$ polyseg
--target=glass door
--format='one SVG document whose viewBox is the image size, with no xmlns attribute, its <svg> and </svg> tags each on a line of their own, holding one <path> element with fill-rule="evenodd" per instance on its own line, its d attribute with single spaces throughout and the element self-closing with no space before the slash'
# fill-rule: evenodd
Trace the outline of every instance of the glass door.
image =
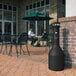
<svg viewBox="0 0 76 76">
<path fill-rule="evenodd" d="M 0 22 L 0 35 L 2 34 L 2 22 Z M 1 36 L 0 37 L 0 43 L 2 41 Z"/>
<path fill-rule="evenodd" d="M 12 26 L 11 22 L 4 22 L 4 33 L 7 34 L 12 34 L 12 31 L 11 26 Z"/>
</svg>

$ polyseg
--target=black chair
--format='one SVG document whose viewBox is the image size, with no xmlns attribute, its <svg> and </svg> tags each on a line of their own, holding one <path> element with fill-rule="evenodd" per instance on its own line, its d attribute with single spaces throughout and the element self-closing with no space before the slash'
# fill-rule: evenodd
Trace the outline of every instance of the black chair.
<svg viewBox="0 0 76 76">
<path fill-rule="evenodd" d="M 0 32 L 0 54 L 2 50 L 1 48 L 3 47 L 1 47 L 2 45 L 2 34 Z"/>
<path fill-rule="evenodd" d="M 7 48 L 10 43 L 11 43 L 11 39 L 10 34 L 3 34 L 1 37 L 2 43 L 1 48 L 2 53 L 3 52 L 4 55 L 5 51 L 7 55 L 8 53 L 8 52 Z M 5 50 L 2 50 L 3 48 L 3 46 L 5 46 Z"/>
<path fill-rule="evenodd" d="M 25 33 L 23 33 L 19 35 L 14 36 L 14 38 L 12 38 L 12 43 L 10 44 L 12 44 L 9 52 L 9 56 L 12 52 L 12 46 L 14 45 L 16 49 L 17 56 L 18 58 L 18 45 L 20 48 L 20 55 L 23 50 L 23 54 L 25 54 L 25 52 L 22 47 L 22 45 L 26 45 L 26 48 L 29 55 L 30 55 L 30 53 L 28 49 L 27 40 L 28 42 L 28 37 L 27 33 L 23 32 Z"/>
<path fill-rule="evenodd" d="M 2 42 L 2 34 L 0 32 L 0 42 Z"/>
</svg>

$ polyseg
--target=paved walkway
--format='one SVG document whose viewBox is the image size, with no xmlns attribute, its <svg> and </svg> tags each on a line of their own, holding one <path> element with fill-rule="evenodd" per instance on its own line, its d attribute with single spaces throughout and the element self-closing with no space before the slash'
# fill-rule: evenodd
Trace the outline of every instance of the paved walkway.
<svg viewBox="0 0 76 76">
<path fill-rule="evenodd" d="M 1 52 L 0 57 L 0 76 L 76 76 L 76 69 L 72 68 L 69 68 L 62 71 L 53 71 L 48 69 L 48 56 L 49 48 L 41 47 L 30 47 L 32 46 L 29 47 L 30 53 L 31 54 L 29 57 L 27 52 L 25 48 L 26 47 L 23 47 L 25 51 L 25 55 L 22 54 L 20 55 L 19 56 L 17 59 L 16 54 L 15 48 L 13 48 L 12 56 L 9 56 L 4 54 L 4 56 Z M 8 48 L 9 50 L 9 45 Z M 3 50 L 5 50 L 4 48 Z"/>
<path fill-rule="evenodd" d="M 44 63 L 33 61 L 31 60 L 18 58 L 5 55 L 0 54 L 0 76 L 76 76 L 76 69 L 66 69 L 62 71 L 53 71 L 48 69 L 48 65 Z"/>
</svg>

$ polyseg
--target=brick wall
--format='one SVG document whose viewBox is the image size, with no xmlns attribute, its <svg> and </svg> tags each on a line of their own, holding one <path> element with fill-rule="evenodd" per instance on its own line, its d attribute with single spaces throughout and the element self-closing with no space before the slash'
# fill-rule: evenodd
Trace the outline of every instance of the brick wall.
<svg viewBox="0 0 76 76">
<path fill-rule="evenodd" d="M 60 30 L 60 45 L 62 48 L 65 54 L 65 59 L 66 65 L 71 65 L 69 66 L 73 65 L 71 66 L 76 66 L 76 15 L 75 17 L 61 18 L 60 17 L 59 22 L 61 23 L 60 27 L 61 25 Z"/>
</svg>

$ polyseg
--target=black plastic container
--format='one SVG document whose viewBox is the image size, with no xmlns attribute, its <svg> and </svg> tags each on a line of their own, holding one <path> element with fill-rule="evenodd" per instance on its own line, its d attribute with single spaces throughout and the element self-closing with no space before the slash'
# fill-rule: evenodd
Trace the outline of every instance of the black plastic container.
<svg viewBox="0 0 76 76">
<path fill-rule="evenodd" d="M 64 54 L 61 48 L 60 49 L 59 40 L 59 33 L 60 23 L 58 22 L 56 22 L 52 24 L 53 30 L 53 36 L 54 40 L 53 38 L 54 42 L 53 40 L 54 44 L 52 48 L 49 53 L 48 58 L 48 66 L 50 70 L 59 71 L 63 70 L 64 68 L 64 64 L 65 66 L 64 61 Z"/>
</svg>

